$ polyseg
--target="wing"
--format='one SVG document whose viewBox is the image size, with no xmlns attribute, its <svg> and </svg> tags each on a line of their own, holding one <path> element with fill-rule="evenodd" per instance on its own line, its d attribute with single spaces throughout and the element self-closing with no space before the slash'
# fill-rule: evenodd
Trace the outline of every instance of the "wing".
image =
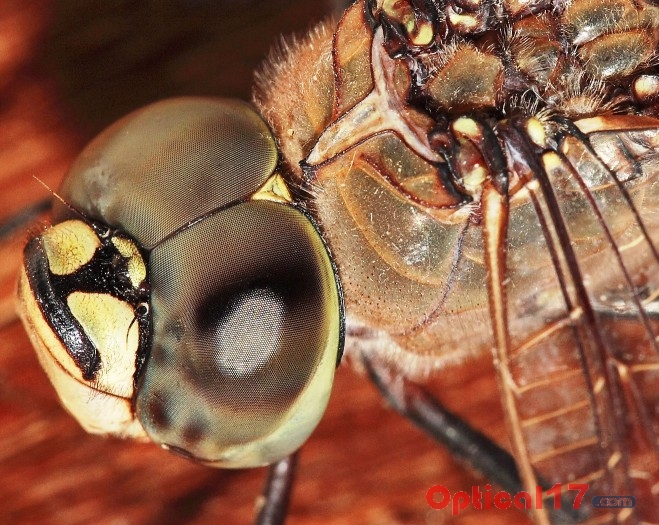
<svg viewBox="0 0 659 525">
<path fill-rule="evenodd" d="M 342 277 L 348 319 L 356 329 L 354 347 L 387 364 L 411 380 L 425 380 L 449 365 L 493 348 L 514 448 L 526 485 L 534 495 L 536 485 L 583 483 L 591 487 L 582 507 L 591 507 L 591 495 L 635 495 L 640 503 L 634 511 L 592 511 L 595 520 L 656 520 L 656 366 L 653 300 L 659 285 L 659 265 L 654 244 L 657 120 L 623 115 L 572 122 L 546 116 L 550 113 L 576 116 L 636 104 L 629 93 L 631 72 L 644 70 L 647 51 L 655 48 L 645 28 L 658 12 L 622 2 L 610 16 L 603 16 L 598 2 L 579 2 L 532 6 L 505 3 L 499 15 L 485 16 L 460 8 L 461 17 L 445 18 L 434 2 L 357 2 L 340 20 L 333 38 L 321 29 L 310 39 L 308 56 L 293 46 L 285 66 L 265 69 L 255 100 L 282 143 L 282 154 L 300 184 L 310 186 L 314 207 Z M 525 126 L 537 112 L 544 112 L 551 142 L 541 146 Z M 584 44 L 599 35 L 605 37 L 594 46 Z M 601 79 L 602 83 L 585 81 L 584 74 Z M 546 512 L 538 510 L 539 521 L 549 521 Z M 611 81 L 611 93 L 604 90 L 604 80 Z M 313 74 L 285 75 L 308 69 Z"/>
<path fill-rule="evenodd" d="M 657 128 L 642 129 L 640 117 L 610 118 L 563 124 L 565 131 L 557 145 L 536 157 L 535 177 L 508 201 L 491 192 L 483 194 L 485 250 L 500 385 L 515 453 L 525 483 L 531 495 L 538 484 L 548 488 L 559 482 L 565 492 L 569 484 L 589 486 L 581 505 L 596 522 L 659 523 L 657 424 L 659 409 L 659 371 L 658 332 L 659 258 L 656 251 L 659 160 Z M 634 496 L 639 504 L 634 508 L 593 508 L 593 496 Z M 548 523 L 547 508 L 556 504 L 551 493 L 537 512 L 539 521 Z"/>
</svg>

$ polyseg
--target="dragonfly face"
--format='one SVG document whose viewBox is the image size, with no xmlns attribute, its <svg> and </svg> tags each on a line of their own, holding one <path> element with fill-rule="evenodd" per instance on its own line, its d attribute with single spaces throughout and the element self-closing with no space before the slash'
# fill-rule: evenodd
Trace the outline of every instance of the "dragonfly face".
<svg viewBox="0 0 659 525">
<path fill-rule="evenodd" d="M 657 370 L 654 303 L 659 275 L 654 239 L 657 127 L 651 58 L 656 45 L 655 7 L 615 4 L 616 17 L 597 18 L 598 6 L 582 1 L 569 7 L 504 5 L 508 16 L 490 16 L 489 7 L 479 4 L 472 11 L 427 3 L 355 3 L 334 31 L 320 29 L 263 73 L 255 102 L 280 143 L 284 176 L 317 218 L 335 259 L 345 291 L 348 320 L 348 351 L 384 363 L 413 379 L 435 378 L 446 366 L 493 349 L 514 451 L 529 490 L 543 477 L 551 482 L 591 482 L 594 491 L 652 494 L 656 482 Z M 62 197 L 85 215 L 94 216 L 76 196 L 77 182 Z M 639 512 L 648 522 L 654 519 L 653 495 Z"/>
<path fill-rule="evenodd" d="M 64 182 L 59 194 L 67 205 L 54 211 L 54 226 L 27 244 L 19 287 L 21 311 L 41 361 L 66 408 L 91 432 L 150 439 L 200 462 L 232 468 L 269 464 L 295 451 L 315 428 L 328 402 L 333 375 L 342 345 L 342 306 L 335 271 L 315 224 L 303 210 L 291 206 L 291 197 L 276 171 L 277 155 L 273 137 L 259 116 L 243 102 L 173 99 L 131 114 L 98 137 L 81 155 Z"/>
</svg>

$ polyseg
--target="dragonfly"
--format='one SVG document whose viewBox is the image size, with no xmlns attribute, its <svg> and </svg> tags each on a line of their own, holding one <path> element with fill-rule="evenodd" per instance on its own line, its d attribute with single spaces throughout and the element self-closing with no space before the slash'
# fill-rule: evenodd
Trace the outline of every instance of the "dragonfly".
<svg viewBox="0 0 659 525">
<path fill-rule="evenodd" d="M 571 481 L 605 481 L 603 488 L 637 488 L 654 479 L 652 441 L 638 436 L 653 435 L 652 412 L 639 400 L 641 395 L 652 401 L 651 380 L 622 380 L 609 369 L 615 360 L 617 374 L 632 373 L 632 377 L 651 377 L 654 370 L 652 357 L 607 356 L 603 364 L 596 364 L 601 351 L 610 351 L 611 342 L 602 342 L 600 327 L 617 326 L 616 330 L 624 330 L 626 322 L 641 319 L 645 335 L 652 334 L 652 275 L 642 272 L 643 285 L 635 283 L 641 277 L 627 275 L 632 264 L 624 261 L 625 250 L 617 250 L 616 239 L 608 228 L 614 224 L 602 216 L 596 204 L 596 191 L 588 202 L 600 215 L 594 225 L 578 214 L 584 211 L 578 207 L 559 209 L 568 196 L 577 198 L 587 193 L 583 188 L 560 188 L 559 199 L 551 190 L 556 187 L 540 176 L 537 179 L 528 174 L 550 173 L 560 179 L 563 170 L 575 165 L 590 176 L 607 177 L 616 184 L 597 186 L 597 191 L 606 194 L 606 188 L 618 188 L 627 198 L 624 202 L 631 211 L 633 226 L 626 230 L 633 240 L 628 247 L 653 245 L 646 230 L 645 215 L 637 210 L 636 194 L 627 194 L 625 183 L 633 187 L 634 174 L 623 176 L 624 167 L 620 158 L 631 157 L 636 162 L 632 151 L 643 150 L 638 156 L 645 163 L 634 164 L 634 171 L 652 170 L 653 110 L 651 99 L 646 105 L 648 109 L 632 118 L 621 118 L 622 110 L 610 108 L 610 115 L 601 118 L 602 107 L 572 106 L 597 99 L 605 93 L 605 85 L 585 82 L 586 92 L 579 92 L 574 81 L 582 71 L 571 72 L 571 64 L 555 64 L 560 76 L 554 82 L 568 78 L 571 83 L 549 102 L 566 114 L 531 112 L 529 108 L 536 109 L 533 93 L 524 92 L 521 99 L 509 99 L 513 107 L 505 109 L 512 114 L 516 111 L 528 112 L 520 122 L 497 124 L 498 138 L 506 147 L 507 158 L 514 158 L 516 170 L 506 170 L 498 156 L 490 111 L 500 103 L 497 99 L 501 91 L 519 91 L 515 82 L 521 79 L 504 77 L 507 71 L 498 56 L 487 52 L 492 42 L 474 41 L 483 47 L 480 49 L 471 41 L 453 40 L 442 50 L 444 61 L 432 62 L 438 35 L 446 24 L 469 35 L 471 30 L 462 28 L 464 18 L 458 17 L 459 22 L 444 20 L 433 5 L 380 4 L 370 3 L 353 6 L 342 19 L 332 41 L 331 32 L 317 31 L 317 42 L 331 42 L 329 45 L 308 46 L 321 50 L 330 48 L 339 73 L 339 104 L 345 103 L 339 114 L 322 132 L 317 132 L 303 159 L 296 158 L 296 148 L 305 149 L 305 132 L 314 133 L 313 123 L 298 124 L 290 131 L 286 119 L 295 113 L 285 107 L 300 98 L 269 99 L 270 85 L 284 82 L 284 93 L 295 89 L 273 68 L 262 75 L 255 102 L 280 139 L 285 158 L 302 160 L 301 164 L 293 163 L 291 170 L 300 165 L 304 174 L 313 173 L 319 216 L 336 209 L 322 199 L 333 198 L 331 182 L 336 173 L 362 175 L 347 192 L 359 190 L 359 184 L 378 179 L 373 173 L 383 172 L 390 187 L 376 189 L 369 194 L 381 198 L 381 207 L 371 208 L 370 222 L 364 217 L 364 224 L 376 229 L 372 216 L 393 206 L 404 226 L 406 220 L 414 221 L 414 227 L 425 234 L 433 229 L 426 228 L 417 210 L 435 209 L 434 222 L 444 225 L 434 232 L 456 248 L 454 253 L 434 253 L 437 264 L 447 264 L 439 282 L 432 283 L 439 292 L 440 306 L 432 313 L 417 342 L 413 336 L 398 336 L 399 345 L 385 334 L 378 334 L 371 326 L 361 326 L 350 315 L 367 319 L 369 315 L 379 315 L 380 308 L 373 308 L 372 297 L 362 292 L 359 296 L 367 306 L 361 312 L 354 292 L 369 279 L 359 282 L 344 279 L 348 307 L 348 347 L 355 360 L 370 371 L 393 399 L 395 391 L 378 365 L 382 361 L 404 371 L 404 375 L 416 378 L 434 373 L 434 367 L 445 368 L 439 355 L 427 356 L 423 364 L 425 328 L 451 337 L 452 330 L 434 325 L 449 300 L 459 301 L 454 307 L 459 310 L 472 299 L 476 302 L 468 307 L 461 320 L 470 319 L 470 314 L 478 325 L 479 316 L 489 316 L 492 332 L 469 334 L 464 330 L 458 337 L 469 335 L 475 337 L 471 345 L 461 345 L 466 351 L 479 347 L 478 336 L 495 341 L 495 355 L 505 406 L 508 408 L 510 432 L 525 487 L 532 489 L 547 472 L 542 464 L 542 451 L 546 458 L 555 460 L 575 448 L 560 448 L 552 440 L 548 450 L 536 451 L 534 456 L 524 448 L 542 446 L 546 431 L 531 430 L 535 424 L 551 421 L 556 429 L 557 421 L 553 419 L 557 413 L 563 422 L 575 417 L 570 425 L 586 436 L 575 449 L 592 446 L 595 450 L 587 456 L 600 468 L 583 471 L 563 457 L 569 469 L 562 472 Z M 580 251 L 572 247 L 570 224 L 560 214 L 575 213 L 575 224 L 582 220 L 604 238 L 604 246 L 616 246 L 613 257 L 628 287 L 596 288 L 604 291 L 595 299 L 587 285 L 598 286 L 581 280 Z M 551 357 L 558 360 L 559 369 L 555 376 L 546 371 L 544 386 L 551 386 L 555 394 L 558 385 L 568 381 L 567 393 L 585 392 L 586 398 L 575 405 L 571 400 L 553 411 L 547 410 L 544 404 L 523 399 L 525 395 L 537 395 L 538 384 L 531 381 L 527 390 L 514 381 L 529 381 L 529 370 L 534 370 L 529 362 L 522 366 L 513 359 L 522 359 L 538 348 L 545 350 L 544 357 L 552 368 L 546 352 L 555 348 L 553 336 L 562 349 L 571 341 L 576 345 L 574 354 L 583 361 L 577 367 L 572 360 L 575 357 L 568 350 L 565 356 Z M 537 226 L 550 248 L 547 263 L 535 266 L 531 255 L 517 261 L 502 246 L 523 251 L 529 247 L 525 236 L 533 222 L 528 223 L 516 240 L 513 215 L 524 218 L 524 212 L 530 210 L 510 195 L 524 196 L 536 205 L 532 217 L 539 217 Z M 507 281 L 516 282 L 508 273 L 553 268 L 559 286 L 540 287 L 541 297 L 525 297 L 524 292 L 533 286 L 520 286 L 518 301 L 507 302 L 513 293 Z M 444 86 L 464 74 L 455 64 L 478 62 L 489 80 L 473 86 L 476 99 L 465 101 L 455 97 L 453 90 L 443 91 Z M 381 230 L 375 237 L 366 235 L 370 245 L 381 243 L 377 247 L 391 268 L 399 263 L 400 251 L 387 253 L 393 247 L 398 251 L 392 235 L 399 235 L 397 243 L 411 242 L 414 249 L 415 235 L 411 239 L 400 237 L 400 233 Z M 544 35 L 509 40 L 512 58 L 521 61 L 533 37 L 546 46 L 547 61 L 556 56 L 555 43 Z M 623 151 L 628 155 L 618 155 L 615 170 L 601 158 L 606 157 L 603 150 L 590 145 L 599 133 L 606 145 L 610 146 L 612 132 L 616 138 L 625 135 Z M 418 250 L 403 259 L 402 274 L 421 272 L 416 282 L 431 278 L 423 266 L 430 259 Z M 634 416 L 627 416 L 633 432 L 633 452 L 623 442 L 617 422 L 626 413 L 615 403 L 626 401 Z M 342 242 L 347 242 L 337 228 L 327 227 L 328 243 L 341 261 Z M 414 107 L 401 104 L 397 98 L 410 89 L 406 82 L 421 91 L 415 95 L 426 103 Z M 393 357 L 400 347 L 421 348 L 416 363 Z M 526 64 L 530 68 L 524 73 L 537 81 L 554 70 L 545 65 Z M 325 111 L 321 95 L 310 105 L 308 113 L 300 117 L 312 119 Z M 366 78 L 365 85 L 341 91 L 343 75 L 354 81 Z M 387 196 L 392 195 L 391 186 L 415 205 L 400 205 L 401 197 L 387 203 Z M 596 9 L 591 5 L 574 15 L 574 25 L 585 24 L 582 18 Z M 521 32 L 538 30 L 525 17 L 515 30 Z M 518 340 L 513 345 L 515 330 L 522 330 L 523 340 L 529 333 L 535 335 L 522 345 Z M 571 410 L 590 409 L 593 425 L 579 424 L 589 418 Z M 360 60 L 370 64 L 371 76 L 359 75 Z M 611 67 L 606 61 L 608 54 L 589 56 L 591 62 L 604 61 L 604 67 Z M 515 324 L 518 321 L 541 324 L 535 331 Z M 394 107 L 400 114 L 393 122 L 383 117 Z M 342 35 L 369 34 L 362 41 L 349 38 L 344 41 Z M 631 462 L 638 460 L 639 446 L 645 463 L 632 469 Z M 388 159 L 399 160 L 406 170 L 387 165 Z M 518 317 L 508 318 L 507 308 L 517 308 Z M 360 223 L 359 209 L 351 208 L 353 220 Z M 534 417 L 523 417 L 524 410 L 540 410 Z M 386 157 L 382 164 L 382 152 L 390 148 L 397 153 Z M 484 230 L 486 233 L 479 241 L 470 232 Z M 336 219 L 331 213 L 321 219 L 325 225 Z M 475 103 L 479 111 L 465 114 L 464 105 L 473 108 Z M 467 287 L 465 295 L 455 294 L 454 287 Z M 563 478 L 549 467 L 549 476 L 554 480 Z M 609 74 L 614 79 L 631 75 L 629 72 Z M 647 68 L 643 59 L 630 70 Z M 622 388 L 631 389 L 631 398 L 622 396 Z M 363 90 L 361 98 L 350 100 L 355 91 Z M 420 300 L 429 295 L 437 300 L 437 295 L 417 293 Z M 406 157 L 406 150 L 414 151 L 416 158 Z M 486 294 L 490 301 L 478 299 L 479 294 Z M 396 177 L 418 174 L 402 181 Z M 400 73 L 407 66 L 411 77 Z M 564 157 L 557 156 L 560 142 Z M 576 378 L 586 383 L 569 384 Z M 531 319 L 525 317 L 530 310 L 535 314 Z M 583 246 L 599 252 L 587 242 Z M 549 519 L 538 512 L 538 520 Z M 574 148 L 581 156 L 572 158 Z M 563 445 L 571 445 L 575 435 Z M 579 48 L 585 54 L 590 46 Z M 377 345 L 367 346 L 371 338 Z M 499 90 L 491 88 L 500 81 Z M 470 291 L 472 280 L 478 284 Z M 614 44 L 621 35 L 614 34 Z M 648 390 L 638 391 L 645 384 Z M 480 14 L 474 14 L 472 24 Z M 298 60 L 301 69 L 305 62 Z M 522 180 L 521 173 L 530 179 Z M 530 118 L 528 113 L 540 115 Z M 463 60 L 452 59 L 463 55 Z"/>
<path fill-rule="evenodd" d="M 329 14 L 328 7 L 307 2 L 242 2 L 233 9 L 224 2 L 170 13 L 156 10 L 163 25 L 138 32 L 143 19 L 153 16 L 153 5 L 108 6 L 108 11 L 81 12 L 79 6 L 64 12 L 49 2 L 33 2 L 2 13 L 3 35 L 14 51 L 12 67 L 1 77 L 15 79 L 1 89 L 6 105 L 0 118 L 11 141 L 2 147 L 2 224 L 17 215 L 26 204 L 52 196 L 33 176 L 55 189 L 84 144 L 111 122 L 149 102 L 168 96 L 221 94 L 249 100 L 254 71 L 281 34 L 302 34 Z M 0 243 L 2 266 L 0 281 L 3 343 L 0 442 L 0 475 L 8 481 L 1 486 L 0 521 L 15 523 L 109 523 L 123 520 L 132 523 L 248 523 L 253 519 L 255 497 L 261 490 L 265 475 L 264 469 L 234 471 L 204 468 L 148 445 L 122 440 L 102 439 L 88 434 L 61 408 L 14 313 L 15 281 L 27 232 L 19 229 Z M 360 522 L 388 519 L 417 524 L 428 510 L 424 492 L 439 480 L 457 491 L 480 482 L 446 453 L 388 409 L 370 383 L 343 365 L 336 373 L 335 389 L 326 415 L 301 455 L 288 519 L 290 523 L 344 523 L 347 515 Z M 497 394 L 483 395 L 495 385 L 487 372 L 488 360 L 483 360 L 484 370 L 461 370 L 451 381 L 454 386 L 446 399 L 472 419 L 485 416 L 482 426 L 502 441 L 505 437 L 501 418 L 492 416 L 498 408 Z M 459 391 L 474 384 L 483 394 L 466 405 Z M 89 32 L 89 40 L 80 41 L 75 28 L 106 27 L 112 21 L 116 28 Z M 193 39 L 182 38 L 181 29 L 203 36 Z M 222 63 L 212 70 L 205 66 L 209 58 Z M 236 54 L 235 35 L 243 37 Z M 105 88 L 110 79 L 115 84 L 109 92 Z M 502 523 L 510 521 L 504 516 L 494 516 Z M 167 42 L 179 42 L 173 50 Z"/>
</svg>

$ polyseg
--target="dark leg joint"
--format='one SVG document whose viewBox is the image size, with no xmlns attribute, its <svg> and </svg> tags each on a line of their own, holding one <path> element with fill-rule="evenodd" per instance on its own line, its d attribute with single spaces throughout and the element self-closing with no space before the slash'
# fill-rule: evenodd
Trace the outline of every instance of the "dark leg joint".
<svg viewBox="0 0 659 525">
<path fill-rule="evenodd" d="M 261 498 L 262 504 L 254 525 L 279 525 L 283 524 L 286 518 L 291 493 L 294 480 L 297 463 L 298 451 L 270 466 L 267 480 Z"/>
<path fill-rule="evenodd" d="M 489 438 L 449 411 L 420 386 L 397 374 L 387 367 L 375 363 L 362 356 L 363 362 L 371 379 L 392 408 L 410 420 L 427 434 L 446 448 L 458 460 L 472 470 L 478 472 L 490 481 L 497 484 L 512 495 L 525 490 L 518 473 L 516 463 L 512 455 Z M 587 513 L 572 508 L 568 493 L 564 498 L 561 509 L 550 508 L 549 513 L 553 523 L 577 523 L 587 517 Z M 540 478 L 539 482 L 545 491 L 551 486 Z"/>
</svg>

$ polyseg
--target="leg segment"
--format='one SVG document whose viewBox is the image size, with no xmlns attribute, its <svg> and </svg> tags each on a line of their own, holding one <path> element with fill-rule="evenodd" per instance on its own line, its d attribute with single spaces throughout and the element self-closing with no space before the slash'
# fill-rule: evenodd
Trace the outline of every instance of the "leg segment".
<svg viewBox="0 0 659 525">
<path fill-rule="evenodd" d="M 372 381 L 392 408 L 411 421 L 436 441 L 448 449 L 453 456 L 469 468 L 481 474 L 488 480 L 497 484 L 510 494 L 515 494 L 524 490 L 514 459 L 511 454 L 483 434 L 449 411 L 420 386 L 407 380 L 387 367 L 377 364 L 362 356 L 363 362 Z M 585 518 L 584 514 L 572 508 L 572 501 L 565 495 L 561 509 L 548 508 L 548 512 L 552 522 L 563 523 L 577 523 Z M 551 488 L 540 481 L 544 490 Z"/>
<path fill-rule="evenodd" d="M 262 504 L 254 525 L 280 525 L 284 523 L 286 516 L 292 488 L 294 480 L 297 463 L 298 451 L 270 466 L 269 474 L 264 489 L 262 496 Z"/>
</svg>

